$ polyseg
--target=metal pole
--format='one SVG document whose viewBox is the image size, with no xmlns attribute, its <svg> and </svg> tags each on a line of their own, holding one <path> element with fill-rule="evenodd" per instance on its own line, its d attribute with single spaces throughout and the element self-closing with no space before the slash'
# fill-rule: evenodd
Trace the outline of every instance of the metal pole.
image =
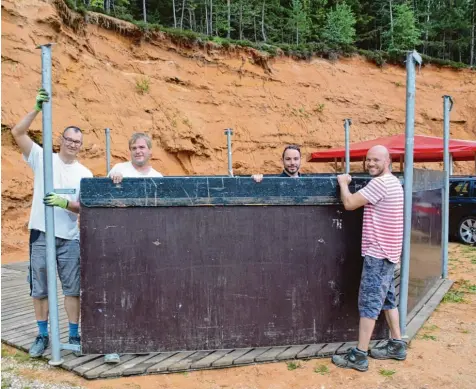
<svg viewBox="0 0 476 389">
<path fill-rule="evenodd" d="M 350 136 L 349 134 L 350 130 L 350 126 L 352 123 L 351 119 L 345 119 L 344 121 L 345 135 L 345 173 L 349 175 L 350 169 L 350 147 L 349 140 Z"/>
<path fill-rule="evenodd" d="M 55 237 L 54 210 L 53 206 L 45 206 L 45 225 L 46 247 L 47 278 L 48 282 L 48 297 L 49 315 L 51 334 L 51 339 L 52 357 L 48 364 L 55 365 L 59 365 L 64 362 L 61 357 L 58 307 L 57 294 L 56 271 L 56 254 Z M 42 86 L 48 93 L 50 97 L 49 102 L 43 104 L 42 112 L 43 138 L 43 154 L 44 190 L 46 194 L 54 191 L 52 159 L 53 144 L 52 137 L 52 86 L 51 75 L 52 71 L 51 50 L 51 44 L 40 45 L 41 51 L 42 77 Z"/>
<path fill-rule="evenodd" d="M 407 53 L 406 68 L 407 73 L 406 84 L 406 119 L 405 142 L 404 188 L 404 226 L 403 249 L 401 268 L 400 299 L 399 309 L 400 317 L 400 328 L 403 336 L 406 332 L 407 311 L 408 303 L 408 286 L 409 278 L 410 256 L 411 233 L 412 223 L 412 197 L 413 175 L 413 162 L 414 142 L 415 102 L 416 80 L 415 62 L 421 64 L 422 60 L 420 55 L 414 50 Z"/>
<path fill-rule="evenodd" d="M 110 129 L 108 128 L 105 129 L 106 145 L 106 175 L 108 175 L 110 170 Z"/>
<path fill-rule="evenodd" d="M 453 175 L 453 157 L 451 153 L 449 156 L 449 174 L 450 176 Z"/>
<path fill-rule="evenodd" d="M 231 139 L 231 135 L 233 135 L 233 131 L 231 128 L 227 128 L 224 133 L 227 135 L 227 140 L 228 160 L 228 175 L 231 177 L 233 177 L 232 161 L 232 156 Z"/>
<path fill-rule="evenodd" d="M 443 200 L 442 203 L 442 278 L 445 279 L 448 277 L 448 246 L 449 224 L 449 191 L 450 161 L 449 148 L 450 126 L 450 114 L 453 104 L 452 97 L 444 94 L 443 99 L 444 127 L 443 125 L 443 150 L 444 172 Z"/>
</svg>

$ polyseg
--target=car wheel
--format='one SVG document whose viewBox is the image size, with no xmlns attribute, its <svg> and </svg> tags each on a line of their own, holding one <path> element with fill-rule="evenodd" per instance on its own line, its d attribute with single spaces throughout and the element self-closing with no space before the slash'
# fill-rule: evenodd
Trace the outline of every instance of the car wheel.
<svg viewBox="0 0 476 389">
<path fill-rule="evenodd" d="M 476 216 L 472 216 L 464 218 L 460 223 L 458 230 L 458 237 L 461 242 L 468 244 L 476 244 Z"/>
</svg>

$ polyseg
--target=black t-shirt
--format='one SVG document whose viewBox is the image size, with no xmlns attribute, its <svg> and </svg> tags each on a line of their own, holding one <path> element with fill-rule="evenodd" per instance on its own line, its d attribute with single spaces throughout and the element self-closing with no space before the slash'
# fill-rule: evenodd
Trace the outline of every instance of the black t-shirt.
<svg viewBox="0 0 476 389">
<path fill-rule="evenodd" d="M 283 170 L 283 172 L 281 173 L 279 177 L 288 177 L 293 178 Z M 298 177 L 301 177 L 301 175 L 298 171 Z"/>
</svg>

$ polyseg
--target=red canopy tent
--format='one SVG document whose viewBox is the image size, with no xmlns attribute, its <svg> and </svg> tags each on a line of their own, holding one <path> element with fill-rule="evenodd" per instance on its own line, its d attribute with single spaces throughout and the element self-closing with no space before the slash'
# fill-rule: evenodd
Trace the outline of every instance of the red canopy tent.
<svg viewBox="0 0 476 389">
<path fill-rule="evenodd" d="M 405 154 L 405 134 L 378 138 L 373 140 L 356 143 L 350 145 L 350 161 L 363 161 L 367 152 L 372 146 L 379 145 L 386 146 L 395 162 L 402 161 Z M 443 161 L 443 139 L 438 137 L 414 135 L 414 162 L 438 162 Z M 476 160 L 476 141 L 456 140 L 452 138 L 449 142 L 449 151 L 453 161 L 465 161 Z M 313 152 L 308 160 L 311 162 L 331 162 L 336 161 L 345 157 L 345 148 L 342 147 Z"/>
</svg>

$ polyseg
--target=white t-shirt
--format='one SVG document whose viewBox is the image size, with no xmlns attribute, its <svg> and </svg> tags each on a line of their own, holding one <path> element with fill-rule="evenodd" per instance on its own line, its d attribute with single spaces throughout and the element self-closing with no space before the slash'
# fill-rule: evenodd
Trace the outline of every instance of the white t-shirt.
<svg viewBox="0 0 476 389">
<path fill-rule="evenodd" d="M 137 170 L 133 165 L 131 161 L 120 163 L 116 164 L 110 171 L 108 175 L 109 176 L 114 173 L 120 173 L 123 177 L 127 178 L 127 177 L 131 178 L 152 177 L 163 177 L 162 174 L 151 167 L 147 173 L 143 173 Z"/>
<path fill-rule="evenodd" d="M 43 204 L 44 192 L 43 150 L 38 144 L 34 143 L 28 157 L 23 156 L 24 159 L 32 169 L 34 174 L 34 185 L 33 198 L 28 228 L 45 232 L 45 205 Z M 77 161 L 67 164 L 62 161 L 57 153 L 53 153 L 52 157 L 54 189 L 75 189 L 75 194 L 61 194 L 61 196 L 71 201 L 79 201 L 80 184 L 81 178 L 86 178 L 93 177 L 92 172 Z M 61 238 L 69 240 L 79 240 L 78 214 L 54 206 L 55 232 L 55 236 Z"/>
</svg>

